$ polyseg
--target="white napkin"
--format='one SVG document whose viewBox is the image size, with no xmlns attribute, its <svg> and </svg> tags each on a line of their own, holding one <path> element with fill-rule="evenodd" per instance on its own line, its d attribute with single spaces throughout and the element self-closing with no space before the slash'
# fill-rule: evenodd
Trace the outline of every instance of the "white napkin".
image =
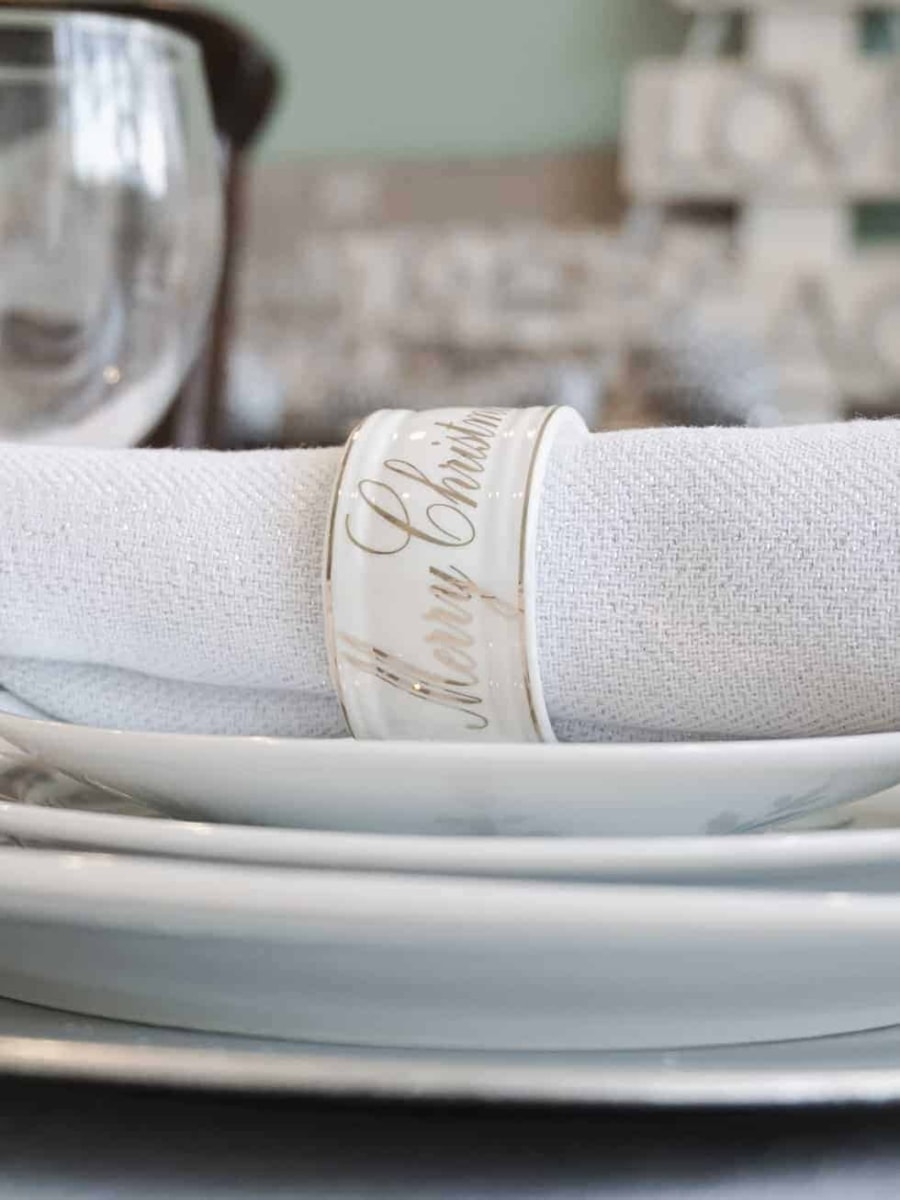
<svg viewBox="0 0 900 1200">
<path fill-rule="evenodd" d="M 595 435 L 552 456 L 541 507 L 537 613 L 543 683 L 555 730 L 563 740 L 698 738 L 833 734 L 900 729 L 900 421 L 776 429 L 674 429 Z M 0 683 L 25 702 L 66 720 L 144 729 L 329 736 L 345 732 L 327 675 L 319 567 L 329 495 L 339 450 L 260 451 L 241 455 L 166 451 L 93 451 L 10 446 L 0 450 Z"/>
</svg>

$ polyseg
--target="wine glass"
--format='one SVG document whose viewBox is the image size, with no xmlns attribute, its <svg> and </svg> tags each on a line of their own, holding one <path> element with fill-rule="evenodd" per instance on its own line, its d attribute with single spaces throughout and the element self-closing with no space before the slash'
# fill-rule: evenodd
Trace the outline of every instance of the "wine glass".
<svg viewBox="0 0 900 1200">
<path fill-rule="evenodd" d="M 199 350 L 218 278 L 222 247 L 222 194 L 218 147 L 209 109 L 204 69 L 197 44 L 176 31 L 131 17 L 5 9 L 0 12 L 0 439 L 110 446 L 137 444 L 159 424 Z"/>
</svg>

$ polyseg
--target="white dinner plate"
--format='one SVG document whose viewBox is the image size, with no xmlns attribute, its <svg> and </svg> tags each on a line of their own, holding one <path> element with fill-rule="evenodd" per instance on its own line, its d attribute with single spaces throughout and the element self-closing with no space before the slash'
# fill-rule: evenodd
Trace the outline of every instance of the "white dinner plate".
<svg viewBox="0 0 900 1200">
<path fill-rule="evenodd" d="M 835 738 L 692 743 L 569 745 L 490 745 L 237 737 L 120 731 L 0 713 L 0 737 L 62 770 L 119 790 L 152 798 L 174 814 L 228 822 L 366 832 L 519 836 L 648 836 L 741 833 L 784 823 L 803 815 L 874 794 L 900 783 L 900 732 Z"/>
<path fill-rule="evenodd" d="M 174 1027 L 367 1046 L 484 1050 L 566 1051 L 714 1045 L 808 1037 L 883 1027 L 900 1021 L 900 896 L 612 886 L 307 871 L 9 849 L 0 852 L 0 996 L 50 1007 Z"/>
<path fill-rule="evenodd" d="M 900 794 L 890 793 L 858 804 L 840 816 L 841 832 L 789 833 L 710 838 L 540 838 L 442 837 L 332 832 L 190 822 L 140 814 L 140 806 L 44 771 L 25 760 L 0 760 L 0 798 L 0 828 L 0 837 L 25 845 L 188 859 L 303 868 L 513 878 L 808 889 L 900 890 L 900 829 L 854 830 L 866 822 L 897 823 Z M 127 812 L 108 811 L 121 803 Z"/>
</svg>

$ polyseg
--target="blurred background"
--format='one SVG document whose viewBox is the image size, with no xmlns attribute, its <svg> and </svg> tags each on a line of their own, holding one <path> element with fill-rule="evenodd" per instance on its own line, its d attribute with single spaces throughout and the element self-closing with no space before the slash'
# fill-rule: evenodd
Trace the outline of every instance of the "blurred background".
<svg viewBox="0 0 900 1200">
<path fill-rule="evenodd" d="M 824 13 L 813 6 L 798 29 L 795 4 L 769 6 L 636 0 L 463 0 L 449 7 L 430 0 L 300 2 L 219 0 L 219 11 L 245 21 L 278 53 L 284 71 L 281 104 L 262 140 L 252 184 L 238 310 L 239 352 L 232 360 L 232 412 L 236 427 L 252 440 L 281 418 L 289 440 L 338 440 L 363 410 L 382 404 L 568 401 L 605 428 L 673 421 L 758 423 L 823 419 L 894 410 L 900 363 L 900 309 L 891 297 L 897 285 L 897 103 L 878 92 L 877 73 L 895 69 L 894 11 L 849 3 Z M 753 149 L 752 166 L 777 165 L 792 110 L 778 111 L 763 83 L 773 71 L 801 79 L 824 134 L 852 165 L 887 130 L 888 179 L 843 181 L 831 170 L 784 188 L 783 173 L 711 181 L 699 157 L 673 178 L 651 142 L 655 125 L 679 114 L 670 131 L 675 154 L 692 148 L 714 103 L 695 80 L 713 65 L 741 98 L 728 135 Z M 877 327 L 882 371 L 873 376 L 871 347 L 856 345 L 858 318 L 831 295 L 845 293 L 877 291 L 864 322 Z M 848 71 L 846 94 L 835 83 L 835 68 Z M 865 287 L 852 273 L 863 256 Z"/>
<path fill-rule="evenodd" d="M 384 404 L 542 402 L 550 393 L 591 408 L 608 372 L 592 336 L 557 328 L 562 310 L 580 307 L 605 247 L 554 233 L 615 225 L 623 211 L 617 152 L 629 69 L 646 54 L 679 52 L 687 26 L 685 16 L 661 0 L 464 0 L 452 6 L 411 0 L 378 3 L 265 0 L 252 6 L 220 0 L 219 11 L 248 22 L 280 57 L 284 81 L 280 106 L 263 138 L 251 188 L 248 237 L 239 292 L 240 353 L 232 377 L 235 419 L 246 437 L 266 436 L 266 420 L 283 411 L 289 440 L 339 440 L 363 411 Z"/>
<path fill-rule="evenodd" d="M 61 0 L 72 17 L 22 21 L 22 5 L 0 0 L 0 77 L 7 120 L 0 187 L 0 253 L 9 285 L 0 300 L 5 435 L 122 445 L 145 440 L 222 446 L 338 442 L 364 413 L 381 406 L 568 403 L 598 428 L 667 423 L 759 424 L 832 420 L 900 411 L 900 0 L 874 7 L 852 0 L 806 5 L 783 0 L 383 0 L 208 0 L 200 7 L 153 0 Z M 121 15 L 138 15 L 167 30 L 168 45 L 129 30 Z M 96 298 L 63 297 L 60 282 L 97 276 Z M 104 117 L 110 79 L 120 77 L 119 112 Z M 176 386 L 182 399 L 166 423 L 154 425 Z M 203 48 L 196 63 L 173 30 Z M 212 96 L 211 114 L 203 111 L 203 71 Z M 28 14 L 61 7 L 31 0 Z"/>
<path fill-rule="evenodd" d="M 687 27 L 686 17 L 663 0 L 457 0 L 452 6 L 431 0 L 381 0 L 376 4 L 342 0 L 213 0 L 212 9 L 246 23 L 276 50 L 284 70 L 284 91 L 280 107 L 262 140 L 261 155 L 269 164 L 338 156 L 390 159 L 418 157 L 434 161 L 452 157 L 555 153 L 613 144 L 618 136 L 622 114 L 622 89 L 629 66 L 643 55 L 678 53 Z"/>
</svg>

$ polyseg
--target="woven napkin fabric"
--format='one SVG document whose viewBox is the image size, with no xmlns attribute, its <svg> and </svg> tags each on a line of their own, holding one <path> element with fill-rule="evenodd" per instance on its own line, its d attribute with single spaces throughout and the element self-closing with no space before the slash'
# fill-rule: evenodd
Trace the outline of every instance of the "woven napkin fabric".
<svg viewBox="0 0 900 1200">
<path fill-rule="evenodd" d="M 549 465 L 539 516 L 537 619 L 543 683 L 556 734 L 563 740 L 637 740 L 835 734 L 900 729 L 900 421 L 774 429 L 675 429 L 592 435 L 579 446 L 556 449 Z M 346 733 L 328 677 L 319 576 L 329 497 L 339 450 L 262 451 L 237 454 L 165 451 L 94 451 L 8 446 L 0 448 L 0 683 L 19 699 L 62 719 L 125 728 L 336 737 Z"/>
</svg>

